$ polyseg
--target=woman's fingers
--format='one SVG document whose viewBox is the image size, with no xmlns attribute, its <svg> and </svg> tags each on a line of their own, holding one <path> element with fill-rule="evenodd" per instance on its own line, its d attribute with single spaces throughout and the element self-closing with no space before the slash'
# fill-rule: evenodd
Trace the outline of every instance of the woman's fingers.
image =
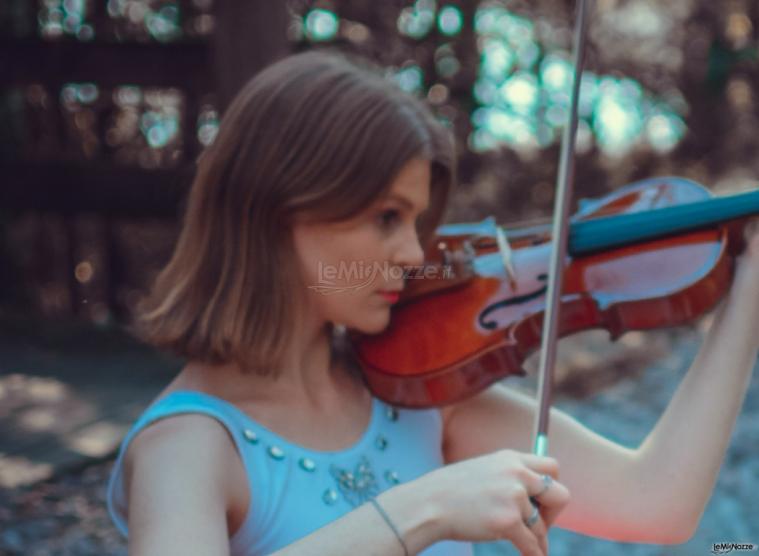
<svg viewBox="0 0 759 556">
<path fill-rule="evenodd" d="M 555 479 L 558 479 L 559 471 L 558 461 L 554 458 L 535 455 L 533 454 L 520 454 L 522 462 L 531 470 L 539 474 L 547 474 L 551 476 Z"/>
<path fill-rule="evenodd" d="M 524 481 L 527 488 L 529 496 L 532 498 L 538 499 L 545 495 L 549 496 L 556 490 L 551 488 L 556 482 L 551 475 L 547 474 L 540 475 L 531 470 L 527 469 L 525 473 Z"/>
<path fill-rule="evenodd" d="M 520 511 L 524 522 L 531 531 L 537 536 L 544 536 L 547 534 L 547 530 L 539 510 L 539 506 L 534 505 L 527 497 L 519 500 Z"/>
<path fill-rule="evenodd" d="M 563 509 L 564 509 L 565 503 L 560 504 L 562 505 L 547 506 L 549 505 L 541 505 L 540 509 L 541 515 L 546 526 L 546 527 L 550 528 L 554 523 L 556 519 Z"/>
<path fill-rule="evenodd" d="M 546 556 L 545 550 L 535 533 L 523 523 L 516 523 L 509 528 L 509 530 L 504 532 L 504 538 L 508 538 L 519 551 L 522 556 Z"/>
<path fill-rule="evenodd" d="M 542 552 L 547 555 L 547 529 L 538 507 L 536 506 L 525 496 L 519 500 L 521 512 L 525 526 L 532 532 L 535 537 Z"/>
<path fill-rule="evenodd" d="M 546 527 L 551 527 L 557 516 L 562 510 L 569 500 L 569 491 L 563 484 L 553 479 L 552 475 L 544 474 L 540 475 L 529 469 L 525 472 L 523 479 L 528 495 L 540 505 L 540 512 Z"/>
<path fill-rule="evenodd" d="M 436 488 L 442 488 L 446 495 L 443 500 L 450 510 L 450 517 L 443 525 L 449 532 L 450 539 L 488 540 L 496 537 L 510 540 L 521 554 L 531 556 L 545 556 L 548 549 L 547 530 L 568 499 L 568 490 L 558 482 L 559 469 L 557 461 L 553 458 L 527 454 L 506 449 L 456 463 L 434 472 L 442 475 L 444 480 L 435 481 Z"/>
<path fill-rule="evenodd" d="M 569 491 L 563 483 L 555 480 L 549 475 L 539 475 L 533 472 L 527 472 L 525 479 L 525 483 L 530 497 L 535 498 L 541 505 L 556 506 L 564 506 L 569 500 Z"/>
</svg>

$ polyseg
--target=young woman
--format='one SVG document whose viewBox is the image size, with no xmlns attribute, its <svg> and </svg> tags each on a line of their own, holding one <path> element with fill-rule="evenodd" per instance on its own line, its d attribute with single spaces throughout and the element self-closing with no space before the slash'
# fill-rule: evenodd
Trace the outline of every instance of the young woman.
<svg viewBox="0 0 759 556">
<path fill-rule="evenodd" d="M 471 555 L 473 542 L 507 539 L 524 555 L 547 554 L 546 530 L 552 525 L 607 539 L 653 543 L 680 543 L 691 537 L 710 496 L 759 348 L 759 234 L 751 232 L 731 290 L 699 354 L 657 425 L 637 449 L 624 448 L 589 430 L 559 410 L 551 411 L 550 458 L 529 454 L 535 402 L 498 384 L 468 400 L 444 408 L 412 411 L 388 407 L 370 394 L 340 343 L 339 329 L 378 333 L 390 322 L 392 304 L 404 285 L 401 269 L 423 263 L 423 246 L 442 219 L 454 173 L 454 151 L 447 133 L 418 101 L 402 93 L 383 78 L 334 55 L 312 52 L 281 60 L 251 80 L 228 109 L 214 144 L 202 155 L 175 253 L 155 284 L 139 319 L 141 337 L 186 359 L 186 366 L 141 416 L 124 440 L 108 488 L 109 511 L 135 555 L 383 554 Z M 317 286 L 327 279 L 340 290 L 328 296 Z M 391 269 L 362 276 L 362 269 Z"/>
</svg>

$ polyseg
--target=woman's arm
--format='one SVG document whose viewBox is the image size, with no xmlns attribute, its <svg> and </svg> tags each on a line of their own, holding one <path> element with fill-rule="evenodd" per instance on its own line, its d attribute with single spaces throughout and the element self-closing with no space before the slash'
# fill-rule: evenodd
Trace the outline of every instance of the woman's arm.
<svg viewBox="0 0 759 556">
<path fill-rule="evenodd" d="M 556 525 L 582 533 L 614 540 L 661 543 L 683 542 L 692 536 L 711 492 L 748 385 L 759 347 L 759 236 L 754 236 L 748 253 L 740 261 L 732 289 L 718 313 L 698 355 L 657 424 L 636 450 L 622 447 L 588 429 L 558 409 L 552 409 L 548 448 L 561 464 L 561 479 L 572 494 L 571 500 L 556 521 Z M 510 391 L 499 385 L 444 412 L 446 459 L 455 461 L 508 446 L 527 453 L 531 450 L 531 433 L 537 404 L 532 398 Z"/>
<path fill-rule="evenodd" d="M 381 494 L 377 499 L 398 529 L 410 554 L 415 554 L 438 540 L 481 541 L 510 540 L 523 556 L 543 556 L 547 554 L 546 528 L 542 519 L 528 527 L 525 522 L 533 510 L 528 497 L 542 491 L 544 484 L 541 474 L 556 476 L 558 464 L 554 459 L 502 450 L 437 469 L 407 483 L 399 485 Z M 404 550 L 392 530 L 371 505 L 366 504 L 275 554 L 279 556 L 295 556 L 316 554 L 345 555 L 361 554 L 404 555 Z M 570 497 L 562 483 L 555 481 L 550 492 L 541 497 L 541 502 L 550 513 L 558 513 Z"/>
<path fill-rule="evenodd" d="M 341 518 L 275 553 L 271 556 L 302 556 L 314 554 L 349 555 L 361 554 L 392 555 L 404 556 L 404 550 L 394 533 L 374 507 L 369 504 L 364 504 Z M 410 482 L 395 487 L 378 495 L 377 500 L 396 526 L 410 554 L 415 554 L 439 539 L 440 515 L 437 507 L 429 503 L 419 503 L 426 499 L 426 494 L 418 482 Z"/>
<path fill-rule="evenodd" d="M 683 507 L 692 531 L 696 528 L 713 488 L 750 380 L 759 346 L 759 247 L 756 242 L 754 258 L 744 260 L 738 269 L 733 287 L 727 299 L 717 312 L 710 330 L 694 362 L 659 421 L 638 449 L 640 481 L 649 476 L 649 488 L 676 495 L 662 502 L 662 512 L 673 512 Z"/>
</svg>

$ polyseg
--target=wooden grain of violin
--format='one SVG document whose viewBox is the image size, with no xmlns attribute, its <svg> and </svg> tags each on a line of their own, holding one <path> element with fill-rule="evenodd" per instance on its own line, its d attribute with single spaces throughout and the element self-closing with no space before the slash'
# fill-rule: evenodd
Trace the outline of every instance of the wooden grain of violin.
<svg viewBox="0 0 759 556">
<path fill-rule="evenodd" d="M 540 345 L 551 239 L 549 228 L 534 227 L 528 230 L 503 230 L 490 218 L 478 223 L 440 226 L 436 239 L 427 251 L 424 276 L 410 275 L 387 330 L 376 336 L 354 335 L 351 340 L 369 388 L 382 400 L 404 407 L 428 407 L 445 405 L 476 394 L 495 381 L 513 374 L 525 374 L 521 367 L 526 357 Z M 599 200 L 585 201 L 571 220 L 561 299 L 559 337 L 594 328 L 608 329 L 613 339 L 630 330 L 644 330 L 683 324 L 709 311 L 727 291 L 732 279 L 733 259 L 743 249 L 743 225 L 748 217 L 759 214 L 759 191 L 714 198 L 702 185 L 682 178 L 652 178 L 631 184 Z"/>
</svg>

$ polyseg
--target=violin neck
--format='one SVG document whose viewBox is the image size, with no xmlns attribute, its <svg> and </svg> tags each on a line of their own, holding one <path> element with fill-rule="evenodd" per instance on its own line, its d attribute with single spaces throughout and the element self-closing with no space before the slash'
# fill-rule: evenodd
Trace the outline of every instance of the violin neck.
<svg viewBox="0 0 759 556">
<path fill-rule="evenodd" d="M 570 256 L 580 256 L 670 235 L 711 227 L 723 222 L 759 214 L 759 190 L 738 194 L 640 212 L 594 218 L 583 221 L 576 221 L 570 224 L 568 250 Z"/>
</svg>

